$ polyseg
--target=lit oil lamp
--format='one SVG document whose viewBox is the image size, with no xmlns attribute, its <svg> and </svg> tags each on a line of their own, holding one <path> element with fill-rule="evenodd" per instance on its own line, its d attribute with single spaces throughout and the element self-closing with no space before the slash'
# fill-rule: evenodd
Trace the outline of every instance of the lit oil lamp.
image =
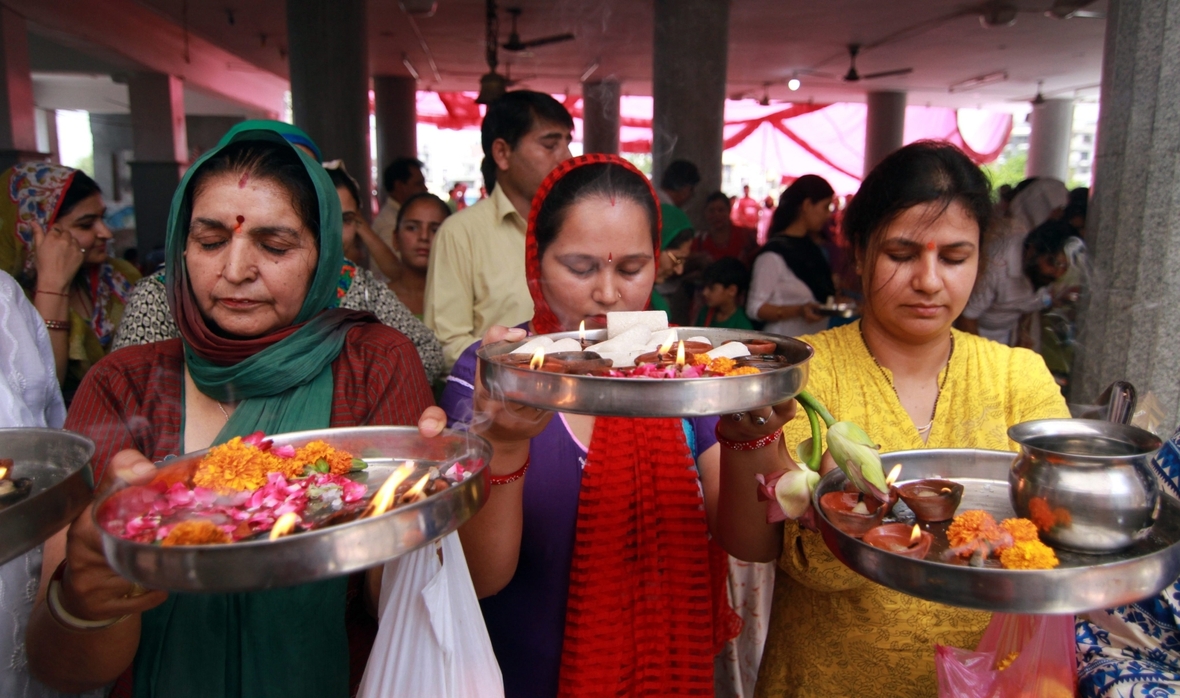
<svg viewBox="0 0 1180 698">
<path fill-rule="evenodd" d="M 929 551 L 933 541 L 933 535 L 923 530 L 915 523 L 911 528 L 908 524 L 900 523 L 883 524 L 872 529 L 865 534 L 863 538 L 864 542 L 878 549 L 906 557 L 923 560 Z"/>
<path fill-rule="evenodd" d="M 293 512 L 288 512 L 281 515 L 275 522 L 270 531 L 268 539 L 272 541 L 288 534 L 293 531 L 296 525 L 300 520 L 299 515 Z"/>
<path fill-rule="evenodd" d="M 411 504 L 426 498 L 428 495 L 424 493 L 425 488 L 430 478 L 430 472 L 426 473 L 398 499 L 400 505 Z"/>
<path fill-rule="evenodd" d="M 579 335 L 578 339 L 581 347 L 584 351 L 584 349 L 591 344 L 586 340 L 585 334 L 586 330 L 586 324 L 585 320 L 581 320 L 579 327 Z"/>
<path fill-rule="evenodd" d="M 650 352 L 639 356 L 634 360 L 637 366 L 653 364 L 661 368 L 672 367 L 681 368 L 693 361 L 696 355 L 706 353 L 712 349 L 711 345 L 701 342 L 694 342 L 679 340 L 678 345 L 674 336 L 670 334 L 666 342 L 660 346 L 656 352 Z M 678 348 L 675 353 L 671 352 L 674 345 Z"/>
<path fill-rule="evenodd" d="M 416 466 L 413 461 L 407 461 L 390 475 L 374 495 L 368 506 L 359 518 L 382 515 L 394 504 L 397 489 L 414 471 Z"/>
<path fill-rule="evenodd" d="M 820 505 L 824 513 L 836 528 L 853 537 L 860 538 L 873 528 L 878 527 L 892 508 L 895 498 L 883 503 L 871 496 L 865 496 L 855 491 L 829 492 L 820 498 Z"/>
<path fill-rule="evenodd" d="M 604 358 L 594 352 L 582 351 L 580 352 L 559 352 L 545 356 L 544 366 L 540 370 L 572 374 L 586 374 L 611 368 L 614 360 Z"/>
<path fill-rule="evenodd" d="M 533 355 L 529 362 L 529 368 L 532 370 L 539 370 L 543 368 L 545 361 L 545 352 L 543 347 L 538 347 L 533 354 Z"/>
<path fill-rule="evenodd" d="M 32 482 L 27 478 L 11 478 L 14 462 L 10 459 L 0 459 L 0 504 L 10 504 L 20 500 L 30 493 Z"/>
<path fill-rule="evenodd" d="M 897 488 L 897 492 L 903 502 L 912 510 L 919 521 L 930 522 L 940 522 L 952 519 L 962 499 L 964 488 L 962 484 L 943 479 L 924 479 L 907 483 Z"/>
<path fill-rule="evenodd" d="M 774 355 L 777 351 L 777 346 L 773 341 L 757 339 L 758 340 L 749 340 L 741 342 L 745 345 L 752 355 L 757 356 Z"/>
</svg>

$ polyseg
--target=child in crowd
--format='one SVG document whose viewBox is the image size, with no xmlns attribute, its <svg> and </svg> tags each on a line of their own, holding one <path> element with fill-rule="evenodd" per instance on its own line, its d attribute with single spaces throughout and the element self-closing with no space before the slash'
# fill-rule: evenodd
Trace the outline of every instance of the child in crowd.
<svg viewBox="0 0 1180 698">
<path fill-rule="evenodd" d="M 704 327 L 714 327 L 750 330 L 754 329 L 743 307 L 744 297 L 748 288 L 750 276 L 748 269 L 738 259 L 731 257 L 724 257 L 709 265 L 704 271 L 702 279 L 702 293 L 704 304 L 698 316 L 696 325 Z"/>
</svg>

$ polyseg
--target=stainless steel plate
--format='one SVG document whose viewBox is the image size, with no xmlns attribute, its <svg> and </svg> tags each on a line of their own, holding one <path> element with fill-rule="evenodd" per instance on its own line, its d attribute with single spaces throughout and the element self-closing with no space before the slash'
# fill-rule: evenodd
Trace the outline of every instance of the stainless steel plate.
<svg viewBox="0 0 1180 698">
<path fill-rule="evenodd" d="M 215 545 L 165 547 L 129 541 L 108 533 L 100 524 L 104 553 L 110 565 L 122 576 L 150 588 L 189 592 L 240 592 L 299 584 L 346 574 L 384 563 L 428 544 L 456 530 L 482 507 L 488 494 L 488 465 L 492 453 L 490 444 L 479 437 L 449 430 L 434 439 L 422 438 L 416 428 L 376 426 L 307 431 L 273 436 L 274 443 L 298 446 L 318 439 L 368 461 L 369 469 L 349 476 L 368 485 L 372 494 L 396 467 L 409 458 L 422 466 L 437 465 L 442 469 L 457 461 L 473 467 L 482 459 L 482 464 L 471 478 L 417 503 L 394 509 L 382 515 L 275 539 Z M 203 451 L 185 455 L 184 460 L 202 458 Z M 96 513 L 108 502 L 109 496 L 98 503 Z M 167 462 L 171 465 L 184 461 L 178 459 Z"/>
<path fill-rule="evenodd" d="M 7 562 L 35 547 L 72 522 L 91 500 L 94 488 L 93 476 L 89 463 L 95 445 L 88 439 L 78 434 L 62 430 L 29 428 L 0 429 L 0 458 L 11 458 L 14 462 L 12 477 L 32 479 L 32 489 L 27 497 L 7 506 L 0 505 L 0 564 Z"/>
<path fill-rule="evenodd" d="M 496 356 L 509 353 L 534 337 L 518 342 L 501 342 L 479 348 L 478 354 L 483 384 L 492 394 L 506 400 L 548 410 L 592 415 L 638 417 L 688 417 L 728 414 L 774 405 L 797 395 L 806 385 L 809 361 L 814 351 L 805 343 L 791 338 L 751 331 L 712 328 L 676 327 L 681 339 L 697 336 L 708 337 L 716 346 L 728 341 L 770 340 L 777 345 L 777 353 L 789 360 L 786 366 L 755 375 L 686 379 L 631 379 L 559 374 L 514 367 L 492 360 Z M 606 339 L 606 330 L 586 331 L 586 340 L 598 342 Z M 578 331 L 546 335 L 554 340 L 579 337 Z"/>
<path fill-rule="evenodd" d="M 818 525 L 826 544 L 843 563 L 864 576 L 887 587 L 925 600 L 995 612 L 1055 614 L 1079 612 L 1128 604 L 1154 595 L 1180 577 L 1180 501 L 1163 494 L 1160 514 L 1150 534 L 1130 548 L 1114 554 L 1094 555 L 1057 550 L 1060 566 L 1050 570 L 1005 570 L 994 560 L 985 568 L 970 567 L 963 561 L 935 562 L 947 548 L 946 530 L 950 522 L 921 525 L 935 537 L 927 560 L 914 560 L 878 550 L 836 529 L 817 506 L 820 495 L 843 489 L 845 478 L 839 470 L 822 477 L 815 493 Z M 998 520 L 1015 516 L 1009 497 L 1008 472 L 1016 453 L 978 450 L 931 449 L 889 453 L 882 457 L 887 470 L 897 463 L 903 463 L 902 482 L 933 477 L 950 478 L 966 486 L 959 513 L 976 508 L 990 512 Z M 891 518 L 914 524 L 913 514 L 899 501 Z"/>
</svg>

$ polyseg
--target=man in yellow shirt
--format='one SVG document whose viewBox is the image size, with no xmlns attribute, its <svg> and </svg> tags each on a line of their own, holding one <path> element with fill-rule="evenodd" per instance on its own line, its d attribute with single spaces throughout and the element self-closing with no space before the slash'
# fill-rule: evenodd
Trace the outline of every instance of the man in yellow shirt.
<svg viewBox="0 0 1180 698">
<path fill-rule="evenodd" d="M 508 93 L 489 107 L 482 125 L 482 143 L 485 156 L 483 171 L 492 176 L 487 184 L 492 193 L 485 199 L 447 218 L 439 229 L 431 253 L 426 285 L 424 319 L 443 345 L 448 370 L 468 346 L 477 341 L 492 324 L 513 326 L 530 320 L 534 309 L 525 278 L 525 234 L 532 198 L 547 174 L 568 157 L 573 121 L 567 110 L 548 94 L 523 90 Z"/>
</svg>

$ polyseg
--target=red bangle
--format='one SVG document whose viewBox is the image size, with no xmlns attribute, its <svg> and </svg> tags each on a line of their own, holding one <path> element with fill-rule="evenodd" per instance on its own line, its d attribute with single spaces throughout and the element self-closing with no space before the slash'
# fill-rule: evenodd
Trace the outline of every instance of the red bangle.
<svg viewBox="0 0 1180 698">
<path fill-rule="evenodd" d="M 54 295 L 62 297 L 69 297 L 69 293 L 63 293 L 48 291 L 36 288 L 33 295 L 40 294 Z"/>
<path fill-rule="evenodd" d="M 757 450 L 774 443 L 782 436 L 782 430 L 778 429 L 768 435 L 749 441 L 734 441 L 726 439 L 720 435 L 719 424 L 715 428 L 715 435 L 718 442 L 722 447 L 733 450 L 744 451 L 750 451 Z"/>
<path fill-rule="evenodd" d="M 528 470 L 531 460 L 531 455 L 525 461 L 521 468 L 514 472 L 507 475 L 500 476 L 494 475 L 490 475 L 489 480 L 490 485 L 503 485 L 512 483 L 523 478 Z"/>
</svg>

